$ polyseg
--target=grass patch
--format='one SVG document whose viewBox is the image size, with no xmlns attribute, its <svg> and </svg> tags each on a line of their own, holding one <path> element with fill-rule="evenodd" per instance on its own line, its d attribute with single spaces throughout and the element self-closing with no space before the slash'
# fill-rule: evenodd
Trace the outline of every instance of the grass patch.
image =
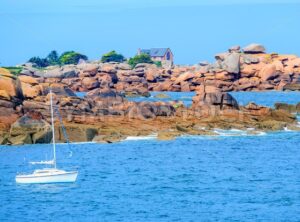
<svg viewBox="0 0 300 222">
<path fill-rule="evenodd" d="M 24 68 L 18 67 L 1 67 L 4 68 L 10 71 L 11 74 L 15 75 L 19 75 L 20 73 L 23 69 Z"/>
</svg>

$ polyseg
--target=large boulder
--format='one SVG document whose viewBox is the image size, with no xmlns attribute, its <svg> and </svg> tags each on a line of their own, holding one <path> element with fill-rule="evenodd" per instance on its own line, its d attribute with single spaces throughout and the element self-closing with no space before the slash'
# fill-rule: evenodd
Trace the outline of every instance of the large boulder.
<svg viewBox="0 0 300 222">
<path fill-rule="evenodd" d="M 78 72 L 74 67 L 64 66 L 62 67 L 57 67 L 50 69 L 48 69 L 44 71 L 36 75 L 39 75 L 40 77 L 49 78 L 73 78 L 78 76 Z"/>
<path fill-rule="evenodd" d="M 156 82 L 158 76 L 157 74 L 157 70 L 155 69 L 147 69 L 145 73 L 145 77 L 148 82 Z"/>
<path fill-rule="evenodd" d="M 10 134 L 9 139 L 8 137 L 9 142 L 13 144 L 14 145 L 24 144 L 39 143 L 49 143 L 51 140 L 51 127 L 49 123 L 43 119 L 43 117 L 39 112 L 31 111 L 30 111 L 15 122 L 11 125 Z"/>
<path fill-rule="evenodd" d="M 263 116 L 267 115 L 270 111 L 270 108 L 263 106 L 258 105 L 253 102 L 248 103 L 246 106 L 243 107 L 244 111 L 252 116 Z"/>
<path fill-rule="evenodd" d="M 8 92 L 4 90 L 0 90 L 0 99 L 7 100 L 8 102 L 11 98 L 11 97 L 8 93 Z"/>
<path fill-rule="evenodd" d="M 260 44 L 253 43 L 243 48 L 244 53 L 254 54 L 257 53 L 265 53 L 266 50 L 264 46 Z"/>
<path fill-rule="evenodd" d="M 193 99 L 193 109 L 198 110 L 203 114 L 208 115 L 217 115 L 220 111 L 229 109 L 232 110 L 238 110 L 239 108 L 238 104 L 234 97 L 227 93 L 221 92 L 220 89 L 214 86 L 204 85 L 200 85 L 202 86 L 198 87 L 197 94 Z"/>
<path fill-rule="evenodd" d="M 231 47 L 227 50 L 231 53 L 233 52 L 240 53 L 240 46 L 238 45 L 236 45 Z"/>
<path fill-rule="evenodd" d="M 31 134 L 20 134 L 22 135 L 13 136 L 8 138 L 8 143 L 13 145 L 17 145 L 32 144 L 32 139 L 30 135 Z"/>
<path fill-rule="evenodd" d="M 125 63 L 120 63 L 116 65 L 116 69 L 121 70 L 131 70 L 132 68 L 129 64 Z"/>
<path fill-rule="evenodd" d="M 86 77 L 82 79 L 82 83 L 83 87 L 87 89 L 88 90 L 92 90 L 99 87 L 100 85 L 99 80 L 98 82 L 98 78 L 90 77 Z"/>
<path fill-rule="evenodd" d="M 98 132 L 98 130 L 96 127 L 85 125 L 87 124 L 78 124 L 74 126 L 73 124 L 68 125 L 67 123 L 65 126 L 69 140 L 73 142 L 85 142 L 92 141 L 95 136 L 97 136 Z M 56 139 L 57 137 L 59 142 L 60 141 L 65 142 L 65 138 L 63 136 L 63 132 L 61 132 L 61 128 L 60 127 L 57 131 L 56 129 Z"/>
<path fill-rule="evenodd" d="M 40 95 L 41 93 L 41 87 L 38 85 L 34 86 L 30 84 L 23 82 L 21 82 L 21 86 L 24 98 L 29 98 L 31 99 L 36 97 Z"/>
<path fill-rule="evenodd" d="M 114 90 L 109 88 L 104 88 L 102 89 L 98 88 L 100 89 L 96 89 L 88 92 L 86 95 L 87 98 L 97 98 L 95 97 L 102 98 L 109 98 L 113 99 L 114 98 L 121 97 L 121 95 Z"/>
<path fill-rule="evenodd" d="M 171 103 L 161 103 L 157 102 L 156 104 L 155 102 L 156 110 L 156 116 L 172 116 L 174 115 L 176 111 L 173 104 Z M 175 106 L 178 105 L 179 105 L 177 102 Z"/>
<path fill-rule="evenodd" d="M 0 145 L 6 145 L 8 143 L 8 139 L 7 135 L 1 133 L 0 136 Z"/>
<path fill-rule="evenodd" d="M 6 129 L 10 127 L 10 125 L 18 119 L 20 114 L 16 108 L 16 104 L 10 100 L 5 100 L 1 98 L 0 99 L 0 129 Z"/>
<path fill-rule="evenodd" d="M 137 83 L 128 84 L 123 91 L 125 93 L 126 97 L 138 97 L 142 96 L 145 97 L 149 97 L 150 95 L 148 88 L 148 84 L 143 82 L 141 83 L 137 82 Z"/>
<path fill-rule="evenodd" d="M 249 65 L 252 64 L 256 64 L 260 62 L 259 58 L 255 57 L 252 55 L 247 54 L 243 54 L 241 55 L 242 63 L 244 63 Z"/>
<path fill-rule="evenodd" d="M 175 109 L 171 103 L 155 102 L 139 102 L 141 103 L 136 103 L 132 106 L 129 109 L 127 114 L 129 118 L 138 119 L 151 119 L 155 118 L 159 116 L 172 116 L 174 115 L 176 110 Z"/>
<path fill-rule="evenodd" d="M 24 98 L 23 97 L 21 86 L 19 79 L 18 79 L 7 70 L 2 68 L 0 70 L 0 82 L 1 90 L 5 91 L 8 96 L 20 99 Z"/>
<path fill-rule="evenodd" d="M 155 105 L 154 107 L 151 103 L 141 102 L 143 103 L 138 103 L 130 108 L 128 114 L 129 118 L 134 119 L 152 119 L 156 117 L 155 112 Z"/>
<path fill-rule="evenodd" d="M 12 123 L 19 117 L 19 111 L 21 112 L 20 104 L 22 103 L 23 97 L 20 81 L 6 69 L 0 68 L 0 128 L 5 129 L 9 128 Z"/>
<path fill-rule="evenodd" d="M 223 62 L 222 63 L 223 68 L 228 72 L 231 73 L 238 74 L 240 71 L 240 54 L 235 52 L 234 52 L 232 53 L 231 53 L 227 56 L 225 58 Z"/>
<path fill-rule="evenodd" d="M 279 76 L 280 73 L 276 70 L 276 66 L 273 64 L 269 64 L 265 65 L 260 71 L 259 74 L 258 74 L 262 81 L 272 80 Z"/>
<path fill-rule="evenodd" d="M 182 81 L 181 83 L 180 81 L 181 92 L 190 92 L 191 90 L 190 84 L 188 82 Z"/>
<path fill-rule="evenodd" d="M 284 91 L 300 91 L 300 84 L 298 83 L 290 83 L 285 85 L 284 85 L 282 89 Z"/>
<path fill-rule="evenodd" d="M 48 130 L 42 130 L 37 132 L 32 135 L 32 143 L 35 144 L 41 144 L 50 143 L 52 140 L 52 132 L 49 128 Z"/>
<path fill-rule="evenodd" d="M 58 96 L 65 96 L 76 97 L 76 94 L 67 86 L 61 83 L 53 83 L 51 84 L 44 84 L 42 85 L 43 91 L 42 93 L 43 95 L 47 95 L 51 89 L 54 94 Z"/>
<path fill-rule="evenodd" d="M 44 101 L 40 102 L 33 100 L 25 100 L 23 103 L 23 109 L 26 111 L 37 110 L 41 111 L 41 110 L 45 111 L 43 110 L 49 110 L 49 104 L 45 104 L 47 103 Z"/>
<path fill-rule="evenodd" d="M 215 55 L 215 59 L 218 61 L 224 61 L 225 59 L 230 53 L 226 52 L 221 52 L 223 53 L 219 53 Z"/>
<path fill-rule="evenodd" d="M 97 64 L 85 63 L 81 63 L 83 64 L 78 64 L 77 67 L 78 68 L 81 70 L 82 70 L 82 72 L 87 74 L 89 76 L 93 76 L 97 74 L 95 73 L 97 73 L 99 69 L 99 65 Z"/>
<path fill-rule="evenodd" d="M 106 73 L 115 74 L 117 73 L 116 66 L 116 64 L 105 63 L 103 64 L 102 64 L 99 70 L 102 72 Z"/>
<path fill-rule="evenodd" d="M 238 90 L 243 91 L 249 91 L 253 89 L 253 88 L 257 88 L 257 87 L 260 83 L 260 81 L 258 77 L 254 77 L 250 78 L 241 78 L 236 82 L 237 88 Z"/>
<path fill-rule="evenodd" d="M 1 76 L 12 77 L 10 78 L 14 77 L 14 75 L 10 73 L 10 71 L 4 68 L 1 68 L 0 66 L 0 74 Z"/>
<path fill-rule="evenodd" d="M 31 77 L 31 76 L 24 75 L 20 75 L 18 76 L 19 80 L 23 83 L 26 83 L 31 85 L 35 85 L 39 84 L 36 78 Z"/>
<path fill-rule="evenodd" d="M 19 74 L 21 75 L 28 76 L 35 76 L 36 69 L 34 68 L 29 68 L 31 69 L 25 68 L 23 68 Z"/>
<path fill-rule="evenodd" d="M 101 86 L 101 87 L 106 86 L 112 87 L 113 85 L 117 83 L 119 79 L 118 78 L 116 74 L 100 73 L 98 73 L 97 76 L 99 82 Z"/>
<path fill-rule="evenodd" d="M 32 134 L 33 134 L 42 130 L 48 129 L 49 130 L 50 129 L 50 125 L 45 121 L 40 113 L 34 111 L 30 111 L 32 112 L 29 112 L 20 118 L 14 123 L 12 125 L 10 131 L 10 135 L 13 136 L 21 135 L 25 133 Z"/>
<path fill-rule="evenodd" d="M 186 72 L 178 76 L 174 82 L 174 84 L 178 84 L 184 81 L 187 81 L 195 77 L 195 73 L 191 72 Z"/>
<path fill-rule="evenodd" d="M 296 113 L 297 111 L 297 114 L 300 110 L 300 106 L 299 106 L 300 104 L 299 103 L 296 105 L 284 103 L 275 103 L 275 105 L 274 105 L 276 110 L 284 110 L 290 113 Z"/>
<path fill-rule="evenodd" d="M 235 75 L 232 73 L 230 73 L 226 71 L 221 71 L 223 72 L 219 72 L 215 74 L 215 78 L 219 80 L 230 81 L 234 80 L 235 79 Z"/>
</svg>

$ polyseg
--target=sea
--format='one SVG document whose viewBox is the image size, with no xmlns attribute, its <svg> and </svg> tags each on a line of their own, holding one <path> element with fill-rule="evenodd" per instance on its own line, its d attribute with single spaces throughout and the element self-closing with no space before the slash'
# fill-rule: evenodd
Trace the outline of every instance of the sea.
<svg viewBox="0 0 300 222">
<path fill-rule="evenodd" d="M 57 144 L 58 167 L 67 170 L 77 169 L 79 173 L 77 182 L 69 184 L 16 184 L 15 177 L 17 173 L 30 172 L 39 167 L 28 162 L 52 159 L 51 145 L 0 146 L 0 221 L 126 221 L 130 222 L 143 221 L 300 221 L 300 133 L 287 129 L 275 132 L 262 132 L 257 135 L 251 135 L 239 130 L 217 130 L 219 136 L 184 136 L 171 141 L 157 141 L 155 134 L 144 137 L 131 137 L 119 143 L 107 144 L 86 143 L 64 144 Z M 231 94 L 243 105 L 251 101 L 267 106 L 273 107 L 275 102 L 286 102 L 294 105 L 300 102 L 300 92 L 236 92 Z M 194 93 L 168 93 L 171 100 L 184 100 L 188 106 Z M 154 92 L 150 98 L 134 98 L 140 101 L 144 100 L 157 101 Z"/>
</svg>

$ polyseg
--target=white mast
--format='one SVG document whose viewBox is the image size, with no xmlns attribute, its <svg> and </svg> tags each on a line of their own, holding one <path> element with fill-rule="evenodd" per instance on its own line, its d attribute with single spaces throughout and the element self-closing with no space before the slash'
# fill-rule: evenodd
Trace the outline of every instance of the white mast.
<svg viewBox="0 0 300 222">
<path fill-rule="evenodd" d="M 52 93 L 52 91 L 50 88 L 50 97 L 51 113 L 51 117 L 52 131 L 53 147 L 54 168 L 56 168 L 56 151 L 55 136 L 54 118 L 53 109 Z"/>
</svg>

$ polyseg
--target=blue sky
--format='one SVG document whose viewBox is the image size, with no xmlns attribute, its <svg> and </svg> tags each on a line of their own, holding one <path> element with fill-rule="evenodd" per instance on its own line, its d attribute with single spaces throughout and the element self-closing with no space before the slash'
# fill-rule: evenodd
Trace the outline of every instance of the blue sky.
<svg viewBox="0 0 300 222">
<path fill-rule="evenodd" d="M 160 0 L 156 1 L 126 0 L 53 0 L 49 1 L 31 0 L 12 0 L 8 1 L 0 0 L 0 26 L 2 31 L 0 37 L 0 65 L 13 65 L 25 62 L 32 56 L 46 56 L 49 51 L 55 49 L 59 52 L 74 50 L 85 54 L 91 59 L 98 59 L 104 53 L 111 50 L 116 50 L 128 57 L 133 56 L 138 48 L 161 47 L 169 47 L 173 50 L 175 57 L 175 62 L 179 64 L 193 64 L 203 60 L 212 61 L 214 54 L 224 51 L 232 45 L 238 44 L 242 46 L 255 42 L 264 44 L 269 52 L 287 53 L 300 55 L 300 46 L 299 42 L 300 0 L 267 0 L 263 1 L 253 0 L 227 0 L 197 0 Z"/>
</svg>

